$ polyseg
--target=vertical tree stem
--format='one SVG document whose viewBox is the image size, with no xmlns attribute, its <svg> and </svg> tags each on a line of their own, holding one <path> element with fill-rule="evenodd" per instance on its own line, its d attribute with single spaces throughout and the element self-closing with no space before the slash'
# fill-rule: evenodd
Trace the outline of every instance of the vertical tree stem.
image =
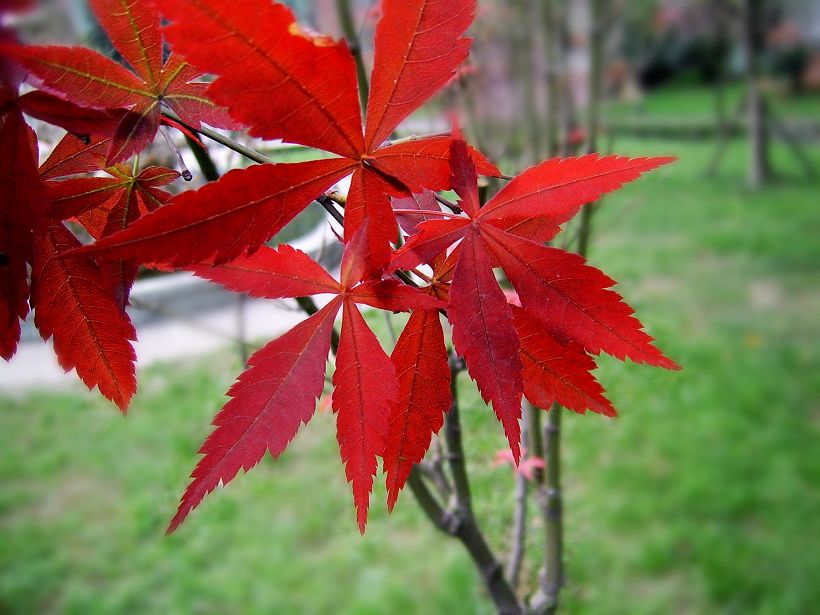
<svg viewBox="0 0 820 615">
<path fill-rule="evenodd" d="M 492 599 L 498 613 L 502 615 L 521 615 L 523 611 L 512 588 L 504 577 L 501 567 L 472 516 L 462 517 L 458 512 L 452 513 L 444 509 L 428 488 L 417 465 L 411 472 L 407 484 L 425 515 L 437 528 L 451 536 L 455 537 L 463 544 L 480 573 L 485 586 Z"/>
<path fill-rule="evenodd" d="M 526 543 L 528 508 L 529 482 L 523 473 L 518 472 L 516 476 L 514 503 L 513 531 L 512 544 L 507 570 L 507 577 L 513 589 L 518 590 L 521 570 L 526 550 Z M 528 414 L 524 413 L 523 417 L 521 439 L 524 444 L 528 441 Z"/>
<path fill-rule="evenodd" d="M 560 588 L 563 583 L 563 507 L 561 487 L 561 457 L 560 452 L 561 418 L 562 408 L 554 403 L 548 415 L 545 429 L 546 443 L 546 478 L 546 543 L 544 585 L 547 613 L 554 613 L 558 608 Z"/>
<path fill-rule="evenodd" d="M 558 52 L 555 4 L 554 0 L 543 0 L 542 11 L 545 51 L 547 67 L 546 80 L 547 95 L 546 136 L 546 153 L 547 157 L 555 156 L 559 149 L 559 96 L 558 77 L 559 73 L 558 64 Z"/>
<path fill-rule="evenodd" d="M 525 129 L 529 137 L 529 150 L 525 158 L 527 167 L 537 161 L 541 147 L 541 128 L 536 97 L 534 74 L 534 36 L 533 29 L 534 25 L 532 0 L 516 0 L 520 26 L 518 30 L 521 41 L 517 41 L 518 53 L 518 63 L 524 87 L 524 110 L 526 125 Z"/>
<path fill-rule="evenodd" d="M 770 165 L 768 157 L 768 131 L 765 102 L 760 87 L 760 58 L 763 45 L 763 11 L 766 0 L 745 0 L 743 16 L 743 47 L 746 66 L 747 98 L 747 119 L 749 144 L 748 183 L 750 188 L 755 189 L 762 187 L 770 176 Z"/>
<path fill-rule="evenodd" d="M 358 83 L 358 88 L 362 109 L 366 110 L 369 97 L 369 85 L 368 76 L 364 64 L 361 46 L 354 22 L 350 0 L 336 0 L 336 6 L 343 33 L 354 57 L 357 71 Z"/>
<path fill-rule="evenodd" d="M 471 494 L 462 441 L 459 411 L 459 401 L 457 383 L 458 375 L 464 368 L 463 360 L 453 354 L 450 359 L 452 405 L 445 418 L 444 430 L 448 461 L 453 482 L 457 510 L 465 517 L 473 517 Z"/>
</svg>

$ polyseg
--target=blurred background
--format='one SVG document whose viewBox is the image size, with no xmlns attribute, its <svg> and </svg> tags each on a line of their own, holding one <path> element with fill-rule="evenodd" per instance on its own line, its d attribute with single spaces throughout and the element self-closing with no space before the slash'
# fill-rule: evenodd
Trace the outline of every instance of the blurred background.
<svg viewBox="0 0 820 615">
<path fill-rule="evenodd" d="M 820 602 L 820 30 L 818 0 L 583 0 L 481 0 L 473 34 L 472 58 L 442 94 L 404 124 L 402 134 L 425 134 L 449 128 L 447 113 L 458 111 L 471 141 L 511 175 L 548 156 L 596 151 L 629 155 L 674 155 L 680 159 L 601 201 L 590 218 L 589 260 L 612 276 L 659 345 L 685 369 L 672 374 L 602 358 L 598 374 L 621 416 L 566 416 L 564 434 L 567 579 L 562 598 L 567 613 L 813 613 Z M 360 538 L 338 455 L 332 415 L 323 408 L 277 463 L 267 459 L 254 472 L 215 494 L 171 538 L 163 535 L 212 418 L 248 352 L 296 322 L 300 314 L 288 303 L 247 301 L 181 274 L 158 276 L 146 272 L 136 286 L 131 313 L 139 327 L 140 389 L 127 418 L 62 372 L 33 328 L 12 363 L 0 367 L 0 613 L 490 613 L 492 608 L 461 545 L 435 532 L 406 493 L 391 516 L 385 512 L 383 486 L 377 486 L 367 535 Z M 500 554 L 510 546 L 514 481 L 510 467 L 492 465 L 504 435 L 466 377 L 461 383 L 466 446 L 479 522 Z M 26 41 L 79 43 L 112 50 L 82 0 L 56 0 L 15 21 Z M 338 256 L 322 210 L 310 208 L 279 239 L 294 242 L 332 266 Z M 342 36 L 336 0 L 288 2 L 314 30 Z M 378 1 L 352 1 L 354 25 L 369 67 Z M 249 142 L 282 161 L 316 157 L 308 149 Z M 211 146 L 221 170 L 244 163 Z M 150 156 L 169 165 L 175 162 L 160 138 Z M 46 154 L 61 134 L 43 127 L 41 148 Z M 381 316 L 368 315 L 389 349 L 389 329 Z M 581 222 L 572 222 L 557 243 L 572 246 Z M 537 554 L 540 520 L 530 519 L 530 546 Z M 524 570 L 524 590 L 533 588 L 538 570 Z M 196 161 L 185 151 L 186 162 L 199 178 Z"/>
</svg>

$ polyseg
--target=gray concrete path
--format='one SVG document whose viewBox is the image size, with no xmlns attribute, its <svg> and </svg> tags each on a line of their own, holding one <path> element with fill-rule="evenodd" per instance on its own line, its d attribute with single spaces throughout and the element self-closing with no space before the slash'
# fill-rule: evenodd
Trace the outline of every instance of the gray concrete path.
<svg viewBox="0 0 820 615">
<path fill-rule="evenodd" d="M 238 310 L 235 304 L 201 314 L 187 314 L 184 321 L 171 318 L 160 319 L 138 327 L 138 340 L 135 344 L 139 369 L 160 362 L 167 362 L 204 355 L 222 349 L 238 353 L 236 340 L 238 336 Z M 59 365 L 50 344 L 38 339 L 21 343 L 17 354 L 9 364 L 0 364 L 0 394 L 17 394 L 33 390 L 51 390 L 82 385 L 74 372 L 66 374 Z M 261 300 L 249 300 L 244 304 L 245 337 L 252 342 L 274 338 L 304 319 L 305 315 L 292 302 Z"/>
</svg>

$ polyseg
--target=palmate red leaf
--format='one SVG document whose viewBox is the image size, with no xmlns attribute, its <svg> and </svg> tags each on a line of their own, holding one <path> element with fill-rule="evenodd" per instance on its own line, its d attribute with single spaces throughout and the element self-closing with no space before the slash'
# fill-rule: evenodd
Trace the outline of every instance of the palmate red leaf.
<svg viewBox="0 0 820 615">
<path fill-rule="evenodd" d="M 247 369 L 227 393 L 232 398 L 217 415 L 213 422 L 214 430 L 199 450 L 203 456 L 192 474 L 193 480 L 184 493 L 178 510 L 166 531 L 172 533 L 199 503 L 220 484 L 227 485 L 242 468 L 246 472 L 259 463 L 267 450 L 274 459 L 282 454 L 301 426 L 311 419 L 324 385 L 325 366 L 330 348 L 333 323 L 341 304 L 341 299 L 335 299 L 315 314 L 252 355 Z"/>
<path fill-rule="evenodd" d="M 108 259 L 130 259 L 140 262 L 163 263 L 169 266 L 184 267 L 207 261 L 217 264 L 227 262 L 248 249 L 253 250 L 279 231 L 313 199 L 349 172 L 350 162 L 344 159 L 330 159 L 291 164 L 266 164 L 231 171 L 215 182 L 210 183 L 198 190 L 183 193 L 155 212 L 143 217 L 123 231 L 74 252 L 90 254 Z"/>
<path fill-rule="evenodd" d="M 276 249 L 264 246 L 250 255 L 243 255 L 221 266 L 215 267 L 199 265 L 190 268 L 196 275 L 220 284 L 231 291 L 247 293 L 253 297 L 275 299 L 308 296 L 325 293 L 338 294 L 341 289 L 339 284 L 317 263 L 305 253 L 283 244 Z"/>
<path fill-rule="evenodd" d="M 385 280 L 364 282 L 351 290 L 351 299 L 357 303 L 369 305 L 383 310 L 396 312 L 412 310 L 434 310 L 438 307 L 442 307 L 441 302 L 433 296 L 420 293 L 415 289 L 396 280 Z"/>
<path fill-rule="evenodd" d="M 567 408 L 582 414 L 588 410 L 608 416 L 616 416 L 616 410 L 604 396 L 604 390 L 591 373 L 596 367 L 593 358 L 586 354 L 581 347 L 571 342 L 564 344 L 557 341 L 538 320 L 521 308 L 513 307 L 514 323 L 520 341 L 525 395 L 530 402 L 539 408 L 549 409 L 554 401 Z"/>
<path fill-rule="evenodd" d="M 362 278 L 373 276 L 389 262 L 391 253 L 390 242 L 396 242 L 398 238 L 396 224 L 382 222 L 394 218 L 389 197 L 405 194 L 373 172 L 360 168 L 353 173 L 345 207 L 345 222 L 344 226 L 345 242 L 349 243 L 355 235 L 361 235 L 364 247 L 361 265 L 364 269 Z"/>
<path fill-rule="evenodd" d="M 67 371 L 75 368 L 78 375 L 89 388 L 97 386 L 103 395 L 118 405 L 124 413 L 136 388 L 135 369 L 135 353 L 129 342 L 136 339 L 134 328 L 115 300 L 99 267 L 89 258 L 63 259 L 59 257 L 60 253 L 80 245 L 77 240 L 60 222 L 49 222 L 47 227 L 39 229 L 36 238 L 35 255 L 32 277 L 32 304 L 35 310 L 35 323 L 45 341 L 52 338 L 55 352 L 62 367 Z"/>
<path fill-rule="evenodd" d="M 95 137 L 86 142 L 80 139 L 66 135 L 55 147 L 51 154 L 39 169 L 40 177 L 45 180 L 58 178 L 77 174 L 93 172 L 105 167 L 105 156 L 110 144 L 110 139 Z"/>
<path fill-rule="evenodd" d="M 355 86 L 356 77 L 353 59 L 344 42 L 335 43 L 327 37 L 314 37 L 300 30 L 289 7 L 267 0 L 245 0 L 241 4 L 212 0 L 156 0 L 158 7 L 172 23 L 166 29 L 166 35 L 176 50 L 195 64 L 219 76 L 208 91 L 210 96 L 248 126 L 251 135 L 267 139 L 279 139 L 323 149 L 355 159 L 364 151 L 359 105 Z M 247 75 L 253 75 L 253 83 L 249 84 Z"/>
<path fill-rule="evenodd" d="M 642 330 L 642 324 L 633 315 L 633 311 L 616 292 L 607 289 L 616 283 L 599 270 L 587 265 L 582 257 L 554 248 L 540 245 L 526 239 L 513 236 L 486 224 L 482 229 L 482 236 L 497 258 L 518 293 L 524 308 L 541 319 L 555 336 L 564 341 L 575 341 L 594 354 L 603 351 L 622 360 L 628 358 L 638 363 L 645 363 L 670 369 L 680 369 L 677 365 L 662 354 L 652 343 L 652 338 Z"/>
<path fill-rule="evenodd" d="M 517 460 L 521 393 L 526 392 L 543 405 L 557 398 L 579 412 L 589 408 L 607 415 L 614 411 L 589 372 L 595 365 L 583 349 L 596 353 L 603 350 L 615 356 L 675 369 L 676 365 L 655 348 L 628 306 L 613 291 L 607 290 L 614 282 L 595 269 L 587 266 L 580 257 L 519 237 L 503 229 L 522 232 L 525 237 L 545 238 L 545 229 L 549 235 L 592 194 L 615 188 L 631 174 L 640 174 L 634 169 L 618 171 L 604 183 L 597 177 L 586 177 L 592 187 L 582 185 L 570 193 L 557 188 L 553 195 L 561 197 L 556 208 L 545 207 L 543 197 L 557 186 L 555 173 L 531 172 L 528 185 L 513 186 L 518 195 L 515 207 L 501 192 L 502 206 L 495 210 L 493 200 L 479 210 L 475 205 L 475 174 L 465 145 L 454 136 L 452 151 L 454 184 L 465 200 L 465 217 L 420 222 L 418 230 L 394 255 L 389 269 L 411 268 L 420 263 L 434 264 L 434 277 L 430 292 L 446 298 L 449 272 L 453 271 L 449 289 L 448 316 L 453 327 L 453 339 L 457 351 L 465 357 L 467 366 L 485 401 L 491 401 L 509 439 L 513 455 Z M 514 285 L 529 316 L 534 317 L 549 340 L 527 335 L 525 348 L 514 325 L 511 309 L 491 270 L 500 265 Z M 656 165 L 667 159 L 654 159 L 637 166 Z M 530 207 L 528 216 L 515 210 L 519 206 Z M 445 259 L 447 248 L 455 246 Z"/>
<path fill-rule="evenodd" d="M 419 193 L 426 189 L 434 191 L 446 190 L 452 186 L 451 147 L 454 139 L 448 136 L 437 136 L 417 139 L 386 146 L 371 153 L 370 164 L 387 176 L 399 179 L 402 187 L 413 193 Z M 485 156 L 473 148 L 468 146 L 469 155 L 479 174 L 487 176 L 498 176 L 501 172 Z"/>
<path fill-rule="evenodd" d="M 538 239 L 545 241 L 557 234 L 560 225 L 572 218 L 584 204 L 595 201 L 605 194 L 619 189 L 623 184 L 635 180 L 643 173 L 676 160 L 672 157 L 632 158 L 616 156 L 599 157 L 597 153 L 573 158 L 556 158 L 546 161 L 527 170 L 507 184 L 481 211 L 477 218 L 506 230 L 512 230 L 517 225 L 528 220 L 537 219 L 544 228 Z"/>
<path fill-rule="evenodd" d="M 145 0 L 88 0 L 97 19 L 108 35 L 112 43 L 122 57 L 138 75 L 142 76 L 147 83 L 155 83 L 159 81 L 162 70 L 163 42 L 160 30 L 160 14 L 146 5 Z"/>
<path fill-rule="evenodd" d="M 450 385 L 451 378 L 443 332 L 438 313 L 430 310 L 418 310 L 412 314 L 397 342 L 391 357 L 399 384 L 398 402 L 391 409 L 388 434 L 383 457 L 387 491 L 387 507 L 391 512 L 414 464 L 421 462 L 430 445 L 432 436 L 440 430 L 443 424 L 444 414 L 450 407 L 452 400 Z"/>
<path fill-rule="evenodd" d="M 440 209 L 436 199 L 435 193 L 429 190 L 424 190 L 417 194 L 413 194 L 408 197 L 391 198 L 391 204 L 394 210 L 438 211 Z M 430 219 L 438 219 L 438 216 L 431 216 L 421 213 L 417 215 L 413 214 L 396 214 L 396 219 L 403 231 L 411 235 L 417 232 L 420 223 Z"/>
<path fill-rule="evenodd" d="M 92 237 L 99 239 L 121 230 L 144 214 L 155 209 L 170 199 L 171 195 L 160 188 L 180 177 L 177 171 L 163 167 L 147 167 L 134 176 L 133 168 L 122 165 L 104 168 L 104 155 L 100 154 L 105 141 L 98 141 L 94 144 L 84 145 L 82 141 L 70 135 L 66 135 L 41 169 L 41 177 L 104 170 L 109 177 L 75 177 L 45 182 L 50 202 L 49 216 L 56 220 L 77 219 Z M 131 261 L 116 259 L 100 262 L 104 277 L 108 280 L 117 302 L 124 311 L 131 289 L 139 271 L 139 265 Z"/>
<path fill-rule="evenodd" d="M 426 189 L 437 190 L 448 189 L 452 184 L 452 175 L 450 163 L 450 147 L 453 141 L 450 137 L 431 137 L 389 146 L 375 151 L 368 160 L 368 164 L 355 171 L 352 177 L 345 208 L 345 237 L 346 241 L 361 230 L 365 220 L 370 221 L 366 235 L 367 249 L 365 255 L 369 274 L 373 275 L 386 266 L 390 259 L 390 242 L 396 242 L 397 230 L 389 197 L 406 197 Z M 477 167 L 485 174 L 498 176 L 499 170 L 475 149 L 467 148 L 469 154 Z"/>
<path fill-rule="evenodd" d="M 159 127 L 161 107 L 165 105 L 177 112 L 185 122 L 198 126 L 203 121 L 219 127 L 237 127 L 236 123 L 204 96 L 205 84 L 194 82 L 201 74 L 173 55 L 163 64 L 159 13 L 153 7 L 153 3 L 136 0 L 92 0 L 92 6 L 98 19 L 116 48 L 135 72 L 130 71 L 116 62 L 94 51 L 79 47 L 2 45 L 2 50 L 19 62 L 30 74 L 30 79 L 49 93 L 57 94 L 80 106 L 113 113 L 112 118 L 117 120 L 107 158 L 108 165 L 122 161 L 145 148 L 154 137 Z M 63 110 L 69 122 L 76 119 L 71 112 Z M 98 126 L 93 134 L 100 134 L 103 126 Z M 74 130 L 69 123 L 66 128 Z M 51 119 L 59 119 L 59 114 Z"/>
<path fill-rule="evenodd" d="M 359 527 L 364 530 L 376 459 L 384 447 L 390 408 L 397 395 L 398 385 L 392 365 L 358 310 L 355 303 L 368 303 L 399 311 L 421 308 L 436 310 L 444 307 L 444 303 L 413 288 L 403 287 L 391 280 L 362 282 L 358 277 L 364 271 L 352 265 L 361 261 L 361 252 L 365 249 L 364 234 L 358 234 L 345 248 L 342 269 L 342 283 L 337 282 L 307 255 L 285 244 L 275 249 L 265 247 L 220 266 L 198 265 L 190 268 L 195 274 L 220 284 L 233 291 L 274 299 L 324 294 L 336 295 L 326 307 L 252 357 L 251 366 L 229 393 L 233 398 L 215 420 L 217 428 L 200 451 L 206 455 L 195 470 L 192 482 L 169 529 L 173 531 L 193 508 L 221 482 L 228 483 L 242 466 L 247 471 L 260 460 L 266 449 L 278 457 L 299 427 L 312 415 L 315 399 L 321 392 L 333 321 L 339 310 L 344 311 L 334 378 L 333 406 L 337 413 L 338 440 L 348 479 L 352 483 Z M 286 392 L 290 388 L 306 388 L 303 392 Z"/>
<path fill-rule="evenodd" d="M 465 358 L 469 374 L 474 379 L 485 402 L 490 403 L 503 426 L 516 462 L 519 458 L 521 403 L 523 389 L 522 372 L 523 368 L 519 355 L 519 341 L 514 327 L 511 309 L 495 278 L 481 238 L 473 231 L 467 235 L 462 243 L 451 286 L 448 317 L 453 327 L 452 337 L 457 352 Z"/>
<path fill-rule="evenodd" d="M 393 365 L 353 302 L 345 302 L 343 310 L 343 320 L 333 380 L 334 389 L 332 397 L 333 408 L 337 415 L 337 438 L 347 479 L 352 485 L 359 529 L 363 534 L 366 526 L 370 494 L 377 469 L 377 457 L 383 454 L 388 432 L 390 411 L 398 398 L 399 388 Z"/>
<path fill-rule="evenodd" d="M 164 167 L 147 167 L 134 176 L 132 169 L 122 166 L 106 168 L 114 181 L 108 189 L 103 189 L 99 195 L 104 201 L 88 205 L 73 215 L 54 207 L 53 212 L 61 220 L 75 215 L 92 237 L 99 239 L 109 236 L 124 229 L 143 215 L 154 210 L 171 199 L 171 194 L 159 188 L 179 178 L 180 174 L 175 170 Z M 90 179 L 98 180 L 107 179 L 98 177 L 69 179 L 58 182 L 48 182 L 50 193 L 53 188 L 59 187 L 63 195 L 74 185 L 81 189 L 83 180 Z M 67 200 L 81 203 L 83 198 L 78 196 Z M 59 204 L 52 201 L 53 206 Z"/>
<path fill-rule="evenodd" d="M 394 271 L 398 269 L 409 269 L 423 263 L 431 263 L 435 257 L 444 252 L 447 248 L 463 238 L 470 226 L 470 221 L 465 218 L 454 218 L 442 220 L 428 220 L 418 225 L 418 232 L 410 237 L 408 241 L 398 250 L 394 253 L 388 269 Z"/>
<path fill-rule="evenodd" d="M 288 8 L 268 0 L 250 0 L 239 6 L 213 0 L 156 0 L 159 7 L 172 22 L 166 31 L 173 45 L 196 64 L 218 76 L 207 92 L 218 102 L 229 107 L 233 115 L 248 124 L 253 135 L 269 139 L 278 138 L 330 151 L 349 158 L 353 175 L 346 205 L 345 242 L 349 242 L 368 220 L 365 258 L 369 274 L 374 275 L 389 263 L 390 243 L 396 239 L 397 231 L 388 196 L 406 196 L 424 189 L 440 190 L 450 188 L 450 137 L 435 137 L 379 148 L 384 138 L 372 139 L 374 132 L 389 134 L 395 123 L 425 102 L 451 75 L 467 53 L 470 41 L 461 37 L 472 19 L 474 0 L 466 0 L 455 6 L 421 0 L 399 2 L 388 0 L 385 6 L 386 24 L 377 38 L 374 83 L 376 95 L 389 110 L 370 106 L 366 146 L 358 104 L 354 61 L 345 43 L 305 33 Z M 478 170 L 498 176 L 499 170 L 475 152 Z M 254 75 L 254 86 L 249 89 L 245 76 L 250 70 Z M 383 33 L 396 26 L 405 29 L 388 37 Z M 292 121 L 298 111 L 300 121 Z"/>
<path fill-rule="evenodd" d="M 75 135 L 89 136 L 94 135 L 112 136 L 129 111 L 117 109 L 92 109 L 80 106 L 58 97 L 42 91 L 31 91 L 20 97 L 18 101 L 19 106 L 27 115 L 60 127 Z"/>
<path fill-rule="evenodd" d="M 383 0 L 382 15 L 376 29 L 374 66 L 367 112 L 366 146 L 370 151 L 379 146 L 391 133 L 396 126 L 450 80 L 469 53 L 470 40 L 461 37 L 473 21 L 476 0 L 466 0 L 458 2 L 442 2 L 438 0 Z"/>
<path fill-rule="evenodd" d="M 0 190 L 0 357 L 8 360 L 15 354 L 21 333 L 20 322 L 28 313 L 28 302 L 29 292 L 27 263 L 31 263 L 33 251 L 33 226 L 45 213 L 46 199 L 37 175 L 37 163 L 36 142 L 33 138 L 33 133 L 18 110 L 12 109 L 0 118 Z"/>
</svg>

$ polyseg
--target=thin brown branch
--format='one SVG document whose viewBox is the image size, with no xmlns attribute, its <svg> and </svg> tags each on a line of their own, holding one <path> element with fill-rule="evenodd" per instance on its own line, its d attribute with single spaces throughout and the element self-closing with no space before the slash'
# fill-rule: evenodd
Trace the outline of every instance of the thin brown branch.
<svg viewBox="0 0 820 615">
<path fill-rule="evenodd" d="M 450 358 L 452 405 L 445 418 L 444 428 L 448 462 L 454 486 L 455 503 L 458 510 L 464 517 L 473 517 L 470 485 L 467 472 L 461 434 L 457 380 L 458 374 L 464 370 L 464 361 L 453 353 Z"/>
<path fill-rule="evenodd" d="M 507 569 L 507 578 L 515 591 L 519 587 L 521 570 L 526 550 L 526 537 L 528 510 L 529 483 L 526 476 L 521 472 L 517 472 L 514 501 L 513 529 L 512 544 Z M 528 416 L 524 414 L 522 422 L 522 429 L 521 438 L 522 442 L 527 442 L 528 436 Z"/>
</svg>

